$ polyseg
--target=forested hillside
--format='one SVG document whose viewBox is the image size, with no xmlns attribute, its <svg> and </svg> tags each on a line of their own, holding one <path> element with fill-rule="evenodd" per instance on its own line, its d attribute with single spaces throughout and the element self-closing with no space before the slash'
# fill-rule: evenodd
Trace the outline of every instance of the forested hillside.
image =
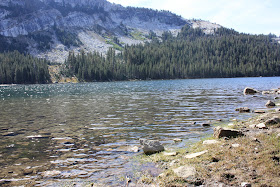
<svg viewBox="0 0 280 187">
<path fill-rule="evenodd" d="M 96 52 L 87 54 L 84 52 L 75 56 L 73 53 L 69 53 L 69 57 L 66 61 L 66 73 L 70 75 L 76 75 L 80 80 L 89 81 L 103 81 L 118 80 L 141 79 L 164 79 L 187 78 L 216 78 L 231 77 L 266 76 L 280 76 L 280 45 L 272 42 L 270 35 L 256 35 L 242 34 L 235 31 L 223 28 L 217 29 L 213 35 L 205 35 L 201 28 L 194 29 L 189 26 L 184 26 L 178 36 L 173 37 L 171 33 L 166 32 L 162 35 L 161 42 L 156 38 L 150 43 L 128 46 L 120 54 L 116 54 L 114 50 L 110 49 L 105 57 Z"/>
<path fill-rule="evenodd" d="M 27 55 L 19 53 L 18 51 L 13 51 L 15 52 L 0 53 L 0 84 L 22 84 L 47 83 L 50 81 L 50 77 L 48 69 L 46 60 L 44 60 L 32 57 L 31 55 Z"/>
</svg>

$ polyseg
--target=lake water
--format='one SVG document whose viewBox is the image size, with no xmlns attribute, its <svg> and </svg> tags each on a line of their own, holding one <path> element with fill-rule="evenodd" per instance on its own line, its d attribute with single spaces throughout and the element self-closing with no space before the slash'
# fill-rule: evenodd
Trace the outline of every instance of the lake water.
<svg viewBox="0 0 280 187">
<path fill-rule="evenodd" d="M 32 85 L 0 86 L 0 168 L 0 178 L 5 179 L 13 178 L 25 182 L 36 181 L 36 186 L 45 185 L 54 186 L 63 181 L 74 180 L 78 183 L 89 181 L 109 185 L 117 185 L 126 176 L 130 176 L 133 170 L 143 170 L 144 166 L 137 168 L 137 161 L 134 156 L 141 153 L 130 152 L 130 147 L 139 145 L 139 138 L 155 139 L 159 140 L 168 147 L 175 148 L 184 148 L 191 142 L 196 141 L 205 136 L 212 133 L 213 127 L 204 128 L 200 124 L 204 122 L 218 123 L 217 118 L 224 121 L 219 123 L 227 123 L 234 118 L 241 120 L 249 117 L 253 114 L 238 114 L 234 109 L 238 107 L 248 107 L 252 109 L 263 109 L 267 100 L 276 97 L 271 95 L 243 96 L 243 89 L 248 86 L 262 91 L 280 87 L 280 77 L 271 78 L 249 78 L 215 79 L 175 80 L 95 83 Z M 52 176 L 44 173 L 46 171 L 55 171 L 60 171 Z M 181 138 L 184 142 L 174 143 L 173 138 Z"/>
</svg>

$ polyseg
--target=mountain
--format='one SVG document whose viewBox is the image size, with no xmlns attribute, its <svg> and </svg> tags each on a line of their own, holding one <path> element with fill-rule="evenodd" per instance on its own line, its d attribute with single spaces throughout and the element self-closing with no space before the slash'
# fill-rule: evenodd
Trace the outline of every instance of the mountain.
<svg viewBox="0 0 280 187">
<path fill-rule="evenodd" d="M 45 58 L 54 62 L 64 62 L 67 56 L 69 51 L 78 52 L 82 50 L 87 52 L 92 51 L 97 51 L 105 54 L 111 46 L 120 51 L 127 43 L 129 45 L 150 42 L 152 37 L 156 37 L 160 39 L 163 33 L 167 31 L 176 36 L 182 27 L 186 25 L 203 29 L 205 33 L 213 33 L 214 29 L 219 28 L 219 25 L 204 21 L 198 20 L 188 20 L 167 11 L 159 11 L 150 9 L 142 8 L 124 7 L 120 5 L 113 4 L 105 0 L 0 0 L 0 52 L 14 50 L 18 50 L 21 52 L 27 52 L 36 57 Z"/>
</svg>

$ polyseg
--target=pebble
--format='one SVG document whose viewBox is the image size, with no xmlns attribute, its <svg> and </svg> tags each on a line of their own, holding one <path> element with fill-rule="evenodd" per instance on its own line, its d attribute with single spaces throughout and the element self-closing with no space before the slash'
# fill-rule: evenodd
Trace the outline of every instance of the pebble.
<svg viewBox="0 0 280 187">
<path fill-rule="evenodd" d="M 171 152 L 167 153 L 169 152 L 164 152 L 163 155 L 166 156 L 175 156 L 179 153 L 175 152 Z"/>
<path fill-rule="evenodd" d="M 232 144 L 232 147 L 236 148 L 240 147 L 240 144 Z"/>
<path fill-rule="evenodd" d="M 182 142 L 182 139 L 176 138 L 172 140 L 175 142 Z"/>
<path fill-rule="evenodd" d="M 242 182 L 241 185 L 241 187 L 251 187 L 251 184 L 247 182 Z"/>
<path fill-rule="evenodd" d="M 204 142 L 203 140 L 203 145 L 207 145 L 216 144 L 220 142 L 216 140 L 215 140 L 205 140 Z"/>
</svg>

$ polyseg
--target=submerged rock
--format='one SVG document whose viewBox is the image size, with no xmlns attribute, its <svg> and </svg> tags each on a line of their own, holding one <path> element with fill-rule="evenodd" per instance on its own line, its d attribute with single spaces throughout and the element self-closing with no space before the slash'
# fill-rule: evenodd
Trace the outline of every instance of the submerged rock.
<svg viewBox="0 0 280 187">
<path fill-rule="evenodd" d="M 246 87 L 243 92 L 244 94 L 245 95 L 258 93 L 258 91 L 252 88 L 248 87 Z"/>
<path fill-rule="evenodd" d="M 242 131 L 231 129 L 225 129 L 220 127 L 216 127 L 215 129 L 214 127 L 214 137 L 219 138 L 225 137 L 228 138 L 233 138 L 245 135 L 241 132 Z"/>
<path fill-rule="evenodd" d="M 146 155 L 150 155 L 156 153 L 158 153 L 164 151 L 164 147 L 158 140 L 154 140 L 140 139 L 140 144 L 143 146 L 143 150 Z"/>
</svg>

